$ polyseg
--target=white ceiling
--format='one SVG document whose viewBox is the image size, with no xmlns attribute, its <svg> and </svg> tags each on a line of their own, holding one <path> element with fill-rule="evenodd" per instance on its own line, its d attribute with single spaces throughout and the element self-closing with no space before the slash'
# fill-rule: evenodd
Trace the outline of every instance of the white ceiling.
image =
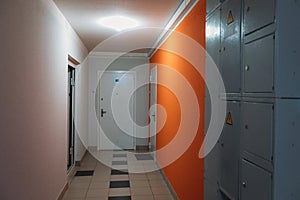
<svg viewBox="0 0 300 200">
<path fill-rule="evenodd" d="M 150 47 L 154 43 L 161 31 L 160 29 L 148 28 L 151 27 L 164 28 L 167 24 L 182 2 L 184 0 L 54 0 L 54 1 L 71 25 L 78 34 L 89 51 L 124 52 L 124 49 L 136 49 L 131 45 L 136 45 L 137 48 L 142 47 Z M 135 31 L 124 32 L 120 32 L 101 26 L 96 21 L 103 17 L 110 16 L 112 15 L 124 15 L 132 18 L 140 22 L 141 26 L 138 27 L 139 29 Z M 104 45 L 105 47 L 94 49 L 99 44 L 112 36 L 116 36 L 117 39 L 112 39 Z"/>
</svg>

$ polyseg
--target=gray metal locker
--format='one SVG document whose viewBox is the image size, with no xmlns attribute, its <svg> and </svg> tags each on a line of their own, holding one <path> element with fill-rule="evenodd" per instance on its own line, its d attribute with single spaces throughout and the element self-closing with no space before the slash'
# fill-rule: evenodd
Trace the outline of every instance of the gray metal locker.
<svg viewBox="0 0 300 200">
<path fill-rule="evenodd" d="M 244 84 L 245 92 L 252 93 L 272 93 L 274 89 L 274 78 L 273 80 L 274 74 L 274 35 L 271 35 L 252 41 L 244 45 Z"/>
<path fill-rule="evenodd" d="M 209 52 L 216 61 L 223 77 L 224 83 L 227 90 L 225 95 L 220 95 L 229 102 L 228 108 L 232 115 L 234 123 L 238 118 L 239 132 L 234 127 L 230 127 L 225 124 L 224 129 L 218 143 L 213 151 L 205 161 L 206 178 L 205 185 L 205 200 L 215 199 L 216 190 L 218 190 L 218 200 L 238 199 L 243 200 L 300 200 L 300 161 L 299 157 L 300 147 L 300 55 L 300 0 L 228 0 L 223 2 L 216 10 L 217 1 L 207 1 L 209 13 L 207 20 L 207 28 L 206 45 Z M 236 154 L 239 159 L 238 169 L 234 171 L 236 166 L 234 162 Z M 236 105 L 235 101 L 240 103 L 240 111 Z M 235 143 L 237 138 L 241 138 L 239 143 Z M 234 181 L 238 176 L 238 185 Z M 237 89 L 241 87 L 241 93 Z M 234 114 L 240 112 L 239 116 Z"/>
<path fill-rule="evenodd" d="M 241 48 L 241 31 L 240 27 L 241 19 L 241 0 L 232 0 L 230 1 L 226 1 L 221 7 L 221 56 L 220 60 L 221 72 L 226 90 L 226 93 L 240 93 L 241 87 L 241 60 L 240 56 Z"/>
<path fill-rule="evenodd" d="M 242 160 L 241 167 L 241 181 L 240 185 L 241 191 L 241 199 L 244 200 L 272 200 L 272 177 L 271 173 L 245 160 Z"/>
<path fill-rule="evenodd" d="M 273 127 L 274 115 L 273 104 L 269 103 L 263 103 L 243 102 L 241 107 L 242 113 L 242 136 L 241 134 L 242 142 L 242 150 L 248 152 L 271 162 L 273 155 L 272 148 L 273 150 Z"/>
<path fill-rule="evenodd" d="M 240 108 L 240 102 L 232 101 L 227 101 L 227 114 L 226 119 L 222 133 L 220 139 L 220 145 L 221 161 L 220 165 L 221 167 L 221 171 L 220 188 L 227 197 L 231 199 L 238 199 L 238 183 L 239 185 L 238 176 L 239 169 L 238 165 L 240 156 L 239 150 L 240 138 Z"/>
<path fill-rule="evenodd" d="M 275 16 L 275 4 L 274 0 L 245 0 L 244 3 L 244 33 L 245 35 L 257 30 L 274 22 Z"/>
</svg>

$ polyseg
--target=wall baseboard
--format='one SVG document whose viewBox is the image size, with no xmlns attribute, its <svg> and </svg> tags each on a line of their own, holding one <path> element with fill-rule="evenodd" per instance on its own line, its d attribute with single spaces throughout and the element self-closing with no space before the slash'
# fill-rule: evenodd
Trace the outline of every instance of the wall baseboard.
<svg viewBox="0 0 300 200">
<path fill-rule="evenodd" d="M 167 185 L 167 186 L 169 189 L 174 200 L 178 200 L 177 194 L 176 193 L 169 181 L 162 169 L 160 167 L 160 170 L 159 170 L 163 178 Z"/>
<path fill-rule="evenodd" d="M 149 150 L 149 146 L 147 145 L 136 145 L 136 150 L 139 151 L 148 151 Z"/>
<path fill-rule="evenodd" d="M 58 200 L 62 200 L 66 192 L 69 187 L 69 183 L 67 182 L 63 188 L 57 199 Z"/>
<path fill-rule="evenodd" d="M 86 150 L 83 156 L 80 161 L 75 161 L 74 165 L 71 168 L 68 172 L 67 175 L 67 182 L 63 188 L 57 199 L 58 200 L 62 200 L 65 194 L 69 187 L 69 185 L 77 170 L 80 166 L 82 162 L 82 160 L 86 155 L 88 151 Z"/>
<path fill-rule="evenodd" d="M 75 161 L 75 165 L 76 167 L 80 167 L 82 162 L 82 160 L 86 155 L 88 151 L 87 150 L 86 148 L 85 152 L 82 157 L 80 161 Z"/>
</svg>

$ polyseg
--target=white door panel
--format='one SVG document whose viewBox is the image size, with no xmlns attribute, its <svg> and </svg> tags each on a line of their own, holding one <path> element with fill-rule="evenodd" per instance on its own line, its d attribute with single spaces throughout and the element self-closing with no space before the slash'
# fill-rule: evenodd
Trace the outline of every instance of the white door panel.
<svg viewBox="0 0 300 200">
<path fill-rule="evenodd" d="M 133 120 L 134 112 L 135 99 L 130 97 L 133 95 L 135 83 L 135 74 L 127 72 L 104 72 L 101 76 L 99 83 L 99 95 L 96 101 L 99 101 L 98 114 L 100 125 L 100 132 L 99 143 L 100 147 L 98 149 L 102 150 L 121 149 L 134 149 L 134 124 Z"/>
</svg>

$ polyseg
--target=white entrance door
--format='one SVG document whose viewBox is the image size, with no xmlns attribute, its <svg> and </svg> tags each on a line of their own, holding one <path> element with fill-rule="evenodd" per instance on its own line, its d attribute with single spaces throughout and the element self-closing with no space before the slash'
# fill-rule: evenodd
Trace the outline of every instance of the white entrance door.
<svg viewBox="0 0 300 200">
<path fill-rule="evenodd" d="M 135 99 L 133 95 L 135 83 L 135 74 L 131 72 L 104 72 L 101 76 L 99 83 L 99 93 L 97 100 L 99 103 L 98 112 L 98 116 L 100 124 L 99 145 L 98 149 L 102 150 L 123 149 L 134 149 L 134 128 L 133 119 L 135 115 L 134 112 Z"/>
<path fill-rule="evenodd" d="M 151 85 L 150 88 L 150 107 L 151 105 L 150 112 L 151 119 L 150 128 L 150 147 L 152 151 L 155 151 L 156 149 L 156 116 L 157 92 L 157 67 L 155 67 L 151 69 L 150 80 Z"/>
</svg>

